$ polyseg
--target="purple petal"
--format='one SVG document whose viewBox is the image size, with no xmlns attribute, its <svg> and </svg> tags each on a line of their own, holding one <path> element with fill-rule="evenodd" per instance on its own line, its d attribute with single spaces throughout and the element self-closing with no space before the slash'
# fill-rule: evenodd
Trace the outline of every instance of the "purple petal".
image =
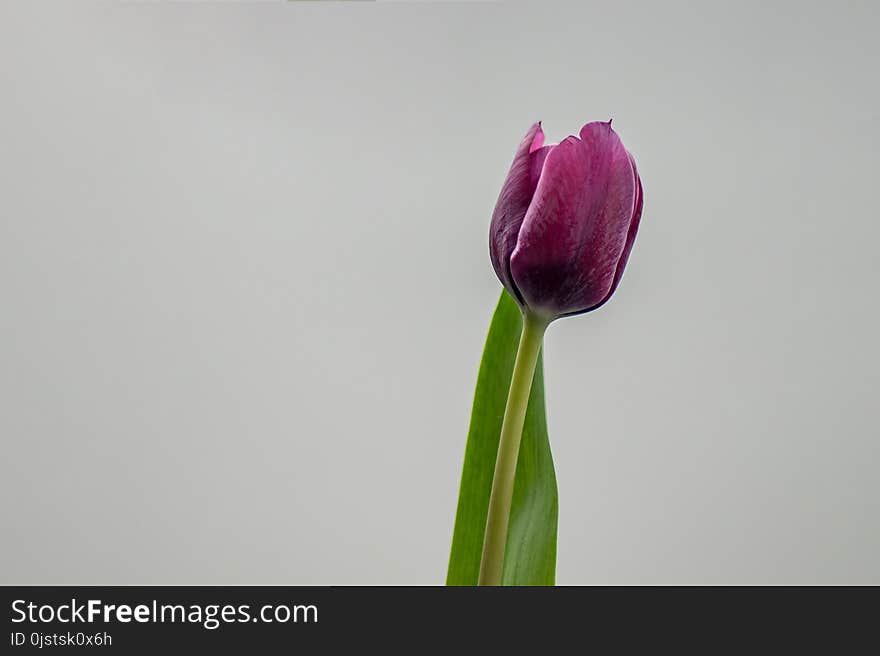
<svg viewBox="0 0 880 656">
<path fill-rule="evenodd" d="M 521 225 L 515 248 L 510 258 L 510 276 L 524 303 L 535 311 L 553 317 L 584 311 L 596 306 L 606 298 L 613 287 L 621 257 L 625 249 L 637 199 L 637 184 L 630 156 L 609 123 L 597 122 L 585 125 L 580 132 L 581 139 L 571 136 L 552 149 L 547 156 L 532 199 Z"/>
<path fill-rule="evenodd" d="M 531 152 L 530 155 L 530 180 L 533 188 L 532 195 L 534 195 L 534 190 L 537 186 L 547 156 L 554 146 L 555 145 L 545 145 L 538 149 Z"/>
<path fill-rule="evenodd" d="M 539 121 L 529 129 L 517 150 L 495 207 L 490 225 L 489 244 L 490 258 L 497 275 L 506 289 L 520 301 L 521 299 L 510 274 L 510 259 L 516 245 L 518 233 L 534 193 L 540 176 L 541 166 L 551 147 L 542 147 L 545 138 Z"/>
<path fill-rule="evenodd" d="M 622 253 L 618 262 L 611 288 L 602 301 L 595 306 L 587 309 L 594 310 L 608 301 L 613 294 L 620 282 L 637 234 L 643 207 L 643 190 L 635 161 L 632 155 L 628 153 L 631 163 L 636 183 L 636 198 L 634 212 L 630 224 L 625 245 Z"/>
</svg>

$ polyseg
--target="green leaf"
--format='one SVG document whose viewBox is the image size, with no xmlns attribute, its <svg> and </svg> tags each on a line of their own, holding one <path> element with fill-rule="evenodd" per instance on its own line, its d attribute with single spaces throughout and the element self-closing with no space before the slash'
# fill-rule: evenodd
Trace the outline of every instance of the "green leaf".
<svg viewBox="0 0 880 656">
<path fill-rule="evenodd" d="M 516 302 L 503 291 L 490 326 L 480 366 L 472 409 L 446 585 L 477 585 L 487 513 L 502 422 L 522 325 L 521 314 Z M 518 458 L 502 580 L 504 585 L 553 585 L 555 580 L 556 546 L 558 505 L 556 481 L 546 425 L 543 376 L 543 358 L 540 357 L 535 371 Z"/>
</svg>

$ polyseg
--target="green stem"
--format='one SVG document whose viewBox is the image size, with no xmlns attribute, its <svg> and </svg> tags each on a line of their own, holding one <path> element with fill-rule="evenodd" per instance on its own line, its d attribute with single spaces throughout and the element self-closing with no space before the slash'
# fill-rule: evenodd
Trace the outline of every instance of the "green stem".
<svg viewBox="0 0 880 656">
<path fill-rule="evenodd" d="M 523 428 L 533 377 L 547 322 L 525 311 L 523 318 L 523 327 L 514 367 L 500 436 L 486 525 L 478 585 L 496 586 L 501 584 L 515 474 Z"/>
</svg>

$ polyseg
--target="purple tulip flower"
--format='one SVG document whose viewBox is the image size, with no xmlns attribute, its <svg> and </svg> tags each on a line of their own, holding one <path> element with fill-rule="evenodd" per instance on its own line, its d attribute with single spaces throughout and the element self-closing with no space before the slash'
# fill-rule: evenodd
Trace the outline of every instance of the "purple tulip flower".
<svg viewBox="0 0 880 656">
<path fill-rule="evenodd" d="M 540 122 L 532 126 L 519 146 L 497 202 L 490 226 L 490 258 L 500 281 L 521 307 L 548 322 L 558 317 L 586 312 L 598 308 L 610 298 L 619 283 L 636 235 L 643 204 L 641 183 L 633 157 L 625 148 L 610 122 L 590 122 L 580 130 L 579 137 L 569 136 L 557 145 L 543 145 L 544 137 Z"/>
</svg>

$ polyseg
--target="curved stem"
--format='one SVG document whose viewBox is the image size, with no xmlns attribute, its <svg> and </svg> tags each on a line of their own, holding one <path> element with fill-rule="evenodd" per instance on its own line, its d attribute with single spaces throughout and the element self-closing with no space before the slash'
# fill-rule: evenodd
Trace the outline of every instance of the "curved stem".
<svg viewBox="0 0 880 656">
<path fill-rule="evenodd" d="M 523 428 L 533 377 L 547 322 L 525 311 L 523 318 L 523 327 L 515 362 L 501 431 L 489 504 L 478 583 L 480 585 L 496 586 L 501 584 L 515 474 Z"/>
</svg>

